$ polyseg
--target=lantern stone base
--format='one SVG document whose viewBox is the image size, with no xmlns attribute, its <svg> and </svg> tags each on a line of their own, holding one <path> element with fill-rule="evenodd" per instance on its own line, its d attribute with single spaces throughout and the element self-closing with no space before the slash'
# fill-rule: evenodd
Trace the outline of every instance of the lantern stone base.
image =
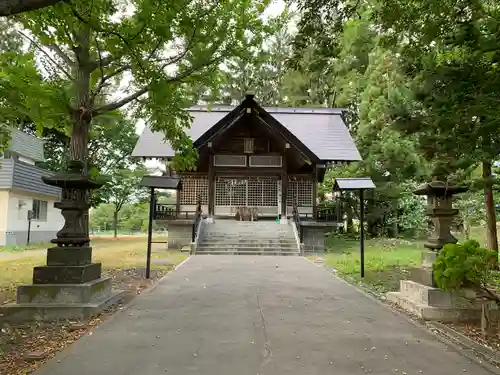
<svg viewBox="0 0 500 375">
<path fill-rule="evenodd" d="M 481 316 L 481 303 L 476 300 L 476 292 L 469 290 L 464 290 L 459 293 L 454 293 L 446 292 L 440 289 L 418 283 L 418 282 L 403 279 L 400 283 L 400 292 L 389 292 L 386 296 L 388 301 L 395 303 L 402 308 L 419 317 L 425 320 L 448 322 L 473 321 L 480 320 Z"/>
<path fill-rule="evenodd" d="M 34 267 L 33 284 L 80 284 L 89 282 L 100 278 L 101 274 L 101 263 L 92 263 L 92 264 L 73 266 L 53 266 L 49 265 L 45 266 Z"/>
<path fill-rule="evenodd" d="M 111 305 L 117 303 L 122 299 L 124 292 L 122 291 L 112 290 L 111 278 L 100 278 L 86 283 L 76 284 L 36 284 L 19 286 L 17 292 L 17 302 L 0 306 L 0 321 L 16 322 L 33 321 L 52 321 L 64 319 L 87 319 L 98 314 Z"/>
<path fill-rule="evenodd" d="M 417 267 L 409 268 L 409 279 L 426 286 L 433 287 L 437 286 L 434 279 L 433 270 L 433 264 L 439 254 L 435 251 L 430 251 L 429 250 L 421 252 L 421 265 Z"/>
</svg>

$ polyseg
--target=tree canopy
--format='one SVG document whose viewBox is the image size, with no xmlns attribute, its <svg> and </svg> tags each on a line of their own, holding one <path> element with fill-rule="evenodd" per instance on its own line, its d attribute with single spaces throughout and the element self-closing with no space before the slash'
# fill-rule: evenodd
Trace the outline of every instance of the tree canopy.
<svg viewBox="0 0 500 375">
<path fill-rule="evenodd" d="M 268 2 L 240 1 L 231 0 L 207 2 L 193 0 L 180 0 L 176 2 L 132 1 L 121 3 L 85 0 L 72 3 L 66 2 L 36 11 L 24 13 L 15 17 L 17 32 L 29 46 L 29 53 L 12 56 L 9 62 L 9 90 L 2 90 L 2 97 L 12 90 L 23 95 L 0 99 L 10 110 L 17 109 L 16 118 L 26 114 L 40 131 L 44 128 L 55 128 L 70 135 L 69 159 L 86 161 L 88 156 L 88 136 L 97 119 L 125 106 L 131 116 L 144 119 L 153 130 L 163 132 L 179 155 L 176 159 L 179 168 L 189 168 L 196 156 L 184 131 L 190 120 L 184 109 L 198 99 L 200 87 L 209 88 L 216 83 L 220 64 L 226 57 L 245 54 L 252 39 L 245 31 L 259 35 L 262 22 L 259 16 L 266 8 Z M 34 70 L 31 58 L 39 62 Z M 29 90 L 37 95 L 25 95 Z M 23 72 L 12 71 L 18 67 Z"/>
</svg>

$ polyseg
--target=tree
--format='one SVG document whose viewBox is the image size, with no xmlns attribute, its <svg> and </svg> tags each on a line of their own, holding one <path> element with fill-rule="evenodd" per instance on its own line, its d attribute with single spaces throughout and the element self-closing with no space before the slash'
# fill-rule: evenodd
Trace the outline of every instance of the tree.
<svg viewBox="0 0 500 375">
<path fill-rule="evenodd" d="M 19 13 L 36 10 L 42 8 L 46 7 L 51 6 L 62 1 L 63 0 L 0 0 L 0 17 L 11 16 Z"/>
<path fill-rule="evenodd" d="M 353 9 L 345 9 L 345 18 L 337 19 L 337 5 L 330 2 L 303 3 L 303 17 L 299 25 L 299 33 L 296 39 L 295 67 L 304 82 L 303 87 L 307 87 L 308 97 L 304 98 L 305 103 L 314 101 L 324 106 L 333 106 L 347 109 L 348 124 L 364 161 L 342 168 L 337 168 L 328 173 L 325 179 L 328 190 L 336 177 L 371 176 L 377 187 L 376 191 L 367 192 L 366 198 L 368 233 L 373 236 L 386 235 L 396 236 L 399 229 L 409 233 L 409 225 L 400 223 L 413 223 L 419 219 L 426 222 L 420 209 L 417 216 L 411 216 L 411 211 L 422 203 L 411 198 L 412 187 L 427 174 L 426 164 L 418 149 L 415 137 L 403 135 L 394 125 L 396 121 L 392 114 L 396 107 L 413 108 L 413 94 L 399 65 L 396 55 L 380 44 L 380 37 L 373 26 L 372 17 L 372 8 L 358 4 Z M 355 213 L 357 209 L 357 200 L 343 199 L 347 213 Z M 323 17 L 316 17 L 316 9 Z M 326 40 L 324 33 L 331 33 Z M 322 34 L 317 40 L 318 33 Z"/>
<path fill-rule="evenodd" d="M 200 0 L 178 0 L 172 3 L 149 0 L 114 3 L 103 0 L 81 0 L 75 3 L 65 2 L 41 10 L 21 14 L 15 18 L 24 29 L 17 32 L 30 42 L 31 58 L 37 57 L 43 78 L 38 74 L 33 82 L 18 79 L 16 74 L 12 74 L 8 83 L 15 92 L 21 93 L 16 107 L 8 106 L 10 110 L 17 108 L 35 123 L 38 131 L 47 128 L 55 128 L 70 136 L 68 160 L 84 162 L 83 174 L 88 174 L 89 137 L 97 119 L 125 107 L 128 112 L 146 121 L 153 131 L 163 132 L 177 153 L 174 162 L 179 171 L 192 166 L 197 156 L 190 139 L 183 130 L 189 125 L 190 117 L 185 108 L 190 106 L 197 98 L 200 86 L 208 88 L 216 82 L 219 65 L 226 57 L 244 53 L 248 47 L 245 29 L 258 35 L 261 24 L 260 15 L 265 9 L 268 2 L 230 0 L 207 2 Z M 15 56 L 11 56 L 13 65 L 26 65 Z M 27 95 L 27 91 L 35 91 L 39 95 Z M 1 90 L 0 95 L 8 95 L 8 91 Z M 34 75 L 39 72 L 28 71 Z"/>
<path fill-rule="evenodd" d="M 144 192 L 139 184 L 146 171 L 142 168 L 137 168 L 133 170 L 125 169 L 118 170 L 108 177 L 109 179 L 102 189 L 102 194 L 107 198 L 106 202 L 113 204 L 113 225 L 114 237 L 117 237 L 118 223 L 118 215 L 127 202 L 136 200 L 137 201 L 141 199 L 140 195 Z"/>
<path fill-rule="evenodd" d="M 500 43 L 497 36 L 499 27 L 500 7 L 495 3 L 480 0 L 470 1 L 444 1 L 437 4 L 429 0 L 421 0 L 410 3 L 398 0 L 382 0 L 376 17 L 388 44 L 397 45 L 404 72 L 412 80 L 413 90 L 420 105 L 420 110 L 396 112 L 403 130 L 418 137 L 420 146 L 427 157 L 435 161 L 434 175 L 441 177 L 461 170 L 470 173 L 481 164 L 488 233 L 488 247 L 498 252 L 498 245 L 493 190 L 492 162 L 500 155 L 500 137 L 497 130 L 500 125 L 500 120 L 495 108 L 500 92 L 500 72 L 497 65 L 500 54 Z"/>
<path fill-rule="evenodd" d="M 266 20 L 262 32 L 253 36 L 253 47 L 249 48 L 248 53 L 244 55 L 237 55 L 226 60 L 221 70 L 220 80 L 215 90 L 206 97 L 206 101 L 231 105 L 236 103 L 248 93 L 253 93 L 262 106 L 281 106 L 286 102 L 286 96 L 283 85 L 283 80 L 287 73 L 287 61 L 290 57 L 292 51 L 291 44 L 293 36 L 289 30 L 289 24 L 294 15 L 287 7 L 280 15 Z"/>
<path fill-rule="evenodd" d="M 46 127 L 67 131 L 70 136 L 69 159 L 87 162 L 88 153 L 88 139 L 91 128 L 97 118 L 125 106 L 137 116 L 145 119 L 154 131 L 162 131 L 180 155 L 176 160 L 180 167 L 188 167 L 196 156 L 183 129 L 189 122 L 189 116 L 183 109 L 195 99 L 189 83 L 212 84 L 219 64 L 225 57 L 239 53 L 245 45 L 243 32 L 246 28 L 258 32 L 260 21 L 258 16 L 265 8 L 266 3 L 232 1 L 214 2 L 208 5 L 197 1 L 179 0 L 176 4 L 152 1 L 127 3 L 127 11 L 105 1 L 84 0 L 74 4 L 63 3 L 34 12 L 20 15 L 16 18 L 26 30 L 18 32 L 31 43 L 31 47 L 43 64 L 45 72 L 51 79 L 45 81 L 53 93 L 32 100 L 37 100 L 36 106 L 24 105 L 39 130 Z M 128 80 L 127 87 L 118 92 L 120 81 Z"/>
</svg>

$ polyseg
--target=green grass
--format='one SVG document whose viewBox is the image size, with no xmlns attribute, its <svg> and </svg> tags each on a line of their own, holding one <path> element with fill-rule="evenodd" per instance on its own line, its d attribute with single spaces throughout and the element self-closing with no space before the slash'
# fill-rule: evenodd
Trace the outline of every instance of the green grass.
<svg viewBox="0 0 500 375">
<path fill-rule="evenodd" d="M 365 241 L 365 278 L 361 281 L 368 286 L 379 292 L 384 292 L 398 290 L 399 286 L 399 281 L 407 278 L 409 268 L 420 264 L 421 254 L 423 247 L 422 242 L 416 241 L 409 241 L 398 239 L 374 239 Z M 325 265 L 336 270 L 339 275 L 361 282 L 360 271 L 360 256 L 359 241 L 340 238 L 334 238 L 329 241 L 328 247 L 329 251 L 325 256 Z"/>
<path fill-rule="evenodd" d="M 55 246 L 54 244 L 48 242 L 46 243 L 35 243 L 27 245 L 0 246 L 0 252 L 21 252 L 31 250 L 44 249 Z M 147 233 L 140 233 L 133 235 L 119 234 L 117 239 L 124 240 L 141 240 L 147 238 Z M 109 235 L 102 235 L 95 237 L 91 236 L 93 246 L 107 242 L 114 239 L 112 233 Z M 153 241 L 167 241 L 168 237 L 166 234 L 160 233 L 153 233 Z"/>
<path fill-rule="evenodd" d="M 399 281 L 409 278 L 409 272 L 412 267 L 419 266 L 421 262 L 421 254 L 425 249 L 423 245 L 425 241 L 396 239 L 371 239 L 365 241 L 365 277 L 361 280 L 360 273 L 360 250 L 359 241 L 340 237 L 332 237 L 327 242 L 328 252 L 325 256 L 324 261 L 327 267 L 335 269 L 338 275 L 356 282 L 361 282 L 368 287 L 380 293 L 399 290 Z M 480 244 L 485 245 L 485 227 L 472 227 L 470 237 L 477 240 Z M 460 240 L 464 240 L 463 235 L 455 234 Z"/>
<path fill-rule="evenodd" d="M 113 271 L 134 268 L 145 268 L 147 243 L 146 238 L 142 238 L 132 238 L 113 240 L 98 240 L 92 241 L 93 249 L 93 261 L 102 263 L 104 274 L 108 271 Z M 33 267 L 45 264 L 45 254 L 26 252 L 26 255 L 18 259 L 12 260 L 6 260 L 0 259 L 0 304 L 7 300 L 13 300 L 15 297 L 16 286 L 23 284 L 30 284 L 33 276 Z M 167 270 L 186 259 L 189 254 L 176 251 L 166 251 L 161 244 L 154 244 L 152 251 L 152 269 L 159 270 Z"/>
<path fill-rule="evenodd" d="M 28 250 L 41 249 L 53 246 L 53 244 L 47 243 L 34 243 L 36 244 L 22 245 L 4 246 L 0 246 L 0 252 L 20 252 Z"/>
</svg>

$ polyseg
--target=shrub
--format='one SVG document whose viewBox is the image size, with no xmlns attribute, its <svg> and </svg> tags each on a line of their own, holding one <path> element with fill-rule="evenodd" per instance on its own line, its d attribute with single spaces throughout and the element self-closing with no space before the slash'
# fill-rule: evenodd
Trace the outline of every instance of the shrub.
<svg viewBox="0 0 500 375">
<path fill-rule="evenodd" d="M 492 278 L 492 261 L 496 255 L 496 253 L 487 249 L 481 248 L 478 242 L 474 240 L 469 240 L 461 244 L 448 244 L 442 249 L 433 266 L 434 274 L 434 278 L 438 287 L 444 290 L 456 290 L 462 288 L 471 288 L 476 290 L 485 289 Z"/>
</svg>

